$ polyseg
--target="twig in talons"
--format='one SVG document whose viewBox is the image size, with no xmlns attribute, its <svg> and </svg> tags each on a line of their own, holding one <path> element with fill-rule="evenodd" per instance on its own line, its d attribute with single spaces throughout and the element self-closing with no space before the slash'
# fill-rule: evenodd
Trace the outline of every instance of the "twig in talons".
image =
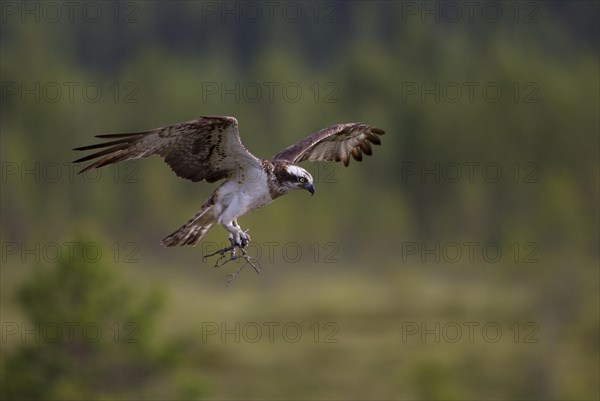
<svg viewBox="0 0 600 401">
<path fill-rule="evenodd" d="M 250 264 L 254 269 L 259 276 L 261 273 L 261 268 L 260 263 L 258 260 L 258 259 L 253 258 L 248 255 L 245 249 L 242 249 L 243 256 L 246 260 L 246 264 Z M 252 260 L 255 260 L 258 265 L 258 266 L 253 263 Z"/>
<path fill-rule="evenodd" d="M 245 262 L 237 271 L 230 275 L 228 277 L 227 287 L 229 287 L 241 272 L 247 264 L 250 264 L 254 269 L 259 276 L 261 273 L 261 269 L 260 264 L 257 259 L 250 257 L 247 253 L 244 248 L 242 250 L 243 255 L 238 256 L 234 259 L 229 259 L 226 263 L 232 260 L 243 258 Z M 253 263 L 253 259 L 255 260 L 257 264 Z"/>
<path fill-rule="evenodd" d="M 227 287 L 230 287 L 233 282 L 237 277 L 239 274 L 243 269 L 245 265 L 244 263 L 235 273 L 234 273 L 228 276 Z"/>
<path fill-rule="evenodd" d="M 224 257 L 224 254 L 228 252 L 232 251 L 232 254 L 235 250 L 236 246 L 232 245 L 216 251 L 210 254 L 203 256 L 203 262 L 207 261 L 205 260 L 207 259 L 218 254 L 222 256 L 220 257 Z"/>
<path fill-rule="evenodd" d="M 228 288 L 241 272 L 247 264 L 250 264 L 259 276 L 261 273 L 261 267 L 259 261 L 247 254 L 247 249 L 249 241 L 243 241 L 242 244 L 235 243 L 231 237 L 230 239 L 232 244 L 229 246 L 207 255 L 203 256 L 203 262 L 209 258 L 217 255 L 221 256 L 216 261 L 213 267 L 218 268 L 222 267 L 230 262 L 240 259 L 244 259 L 245 261 L 239 269 L 228 277 L 227 287 L 228 285 Z M 241 253 L 240 256 L 236 254 L 238 248 Z M 226 253 L 230 252 L 229 258 L 227 259 Z"/>
</svg>

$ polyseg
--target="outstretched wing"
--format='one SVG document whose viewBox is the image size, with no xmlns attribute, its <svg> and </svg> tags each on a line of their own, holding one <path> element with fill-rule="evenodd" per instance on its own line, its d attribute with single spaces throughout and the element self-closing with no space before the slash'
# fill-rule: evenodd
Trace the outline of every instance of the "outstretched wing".
<svg viewBox="0 0 600 401">
<path fill-rule="evenodd" d="M 150 131 L 137 133 L 96 135 L 100 138 L 113 138 L 117 140 L 73 149 L 78 150 L 105 149 L 74 161 L 77 163 L 97 159 L 79 172 L 81 173 L 92 168 L 97 168 L 125 160 L 144 158 L 155 155 L 161 156 L 177 175 L 195 182 L 204 180 L 214 182 L 232 175 L 238 169 L 243 171 L 254 168 L 261 168 L 261 162 L 244 147 L 239 136 L 237 120 L 233 117 L 221 116 L 207 116 L 201 118 L 155 129 Z"/>
<path fill-rule="evenodd" d="M 386 133 L 381 129 L 373 127 L 364 123 L 347 123 L 345 124 L 339 124 L 325 128 L 301 140 L 295 144 L 288 147 L 273 157 L 272 160 L 284 160 L 295 164 L 305 161 L 342 161 L 347 167 L 351 156 L 358 161 L 362 161 L 362 154 L 371 155 L 372 151 L 370 144 L 380 145 L 382 141 L 377 137 Z"/>
</svg>

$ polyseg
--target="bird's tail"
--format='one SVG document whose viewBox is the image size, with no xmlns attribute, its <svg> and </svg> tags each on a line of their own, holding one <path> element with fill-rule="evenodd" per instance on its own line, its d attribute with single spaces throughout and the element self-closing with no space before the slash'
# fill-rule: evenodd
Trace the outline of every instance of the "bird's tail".
<svg viewBox="0 0 600 401">
<path fill-rule="evenodd" d="M 185 224 L 177 230 L 161 241 L 163 246 L 168 247 L 190 245 L 194 246 L 202 239 L 216 221 L 213 212 L 214 205 L 210 201 L 203 205 L 202 209 Z"/>
</svg>

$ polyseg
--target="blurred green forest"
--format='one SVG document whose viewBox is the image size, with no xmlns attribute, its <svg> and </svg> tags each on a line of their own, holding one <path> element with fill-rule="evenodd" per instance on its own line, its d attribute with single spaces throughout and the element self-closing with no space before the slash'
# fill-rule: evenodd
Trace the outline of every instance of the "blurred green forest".
<svg viewBox="0 0 600 401">
<path fill-rule="evenodd" d="M 182 1 L 152 1 L 79 3 L 70 21 L 66 3 L 57 2 L 61 19 L 41 2 L 3 2 L 1 32 L 1 241 L 2 396 L 13 399 L 154 399 L 599 399 L 599 392 L 599 155 L 600 149 L 599 2 L 478 2 L 471 21 L 463 3 L 425 2 L 272 2 L 272 16 L 264 3 Z M 225 231 L 216 226 L 196 248 L 163 249 L 159 241 L 193 216 L 216 185 L 190 183 L 175 176 L 159 158 L 125 163 L 83 176 L 70 161 L 82 156 L 70 149 L 93 143 L 95 134 L 142 131 L 204 115 L 232 115 L 238 119 L 243 143 L 257 156 L 266 158 L 318 129 L 341 122 L 363 121 L 386 130 L 382 145 L 361 163 L 302 165 L 315 175 L 316 196 L 298 192 L 240 219 L 261 254 L 262 276 L 247 268 L 229 289 L 225 279 L 237 266 L 215 269 L 201 258 L 204 251 L 226 241 Z M 206 334 L 215 327 L 272 323 L 296 323 L 304 333 L 298 342 L 283 339 L 252 341 Z M 23 335 L 23 328 L 45 327 L 51 322 L 99 323 L 104 330 L 103 341 L 77 343 L 45 341 L 47 333 Z M 452 341 L 447 332 L 422 336 L 424 328 L 464 326 L 468 322 L 501 326 L 502 336 L 496 343 L 483 335 Z M 110 322 L 133 323 L 139 330 L 139 343 L 109 342 Z M 490 7 L 502 10 L 497 19 L 481 14 Z M 491 258 L 482 249 L 489 245 L 502 254 Z M 476 244 L 472 258 L 465 243 Z M 456 6 L 463 16 L 454 20 Z"/>
</svg>

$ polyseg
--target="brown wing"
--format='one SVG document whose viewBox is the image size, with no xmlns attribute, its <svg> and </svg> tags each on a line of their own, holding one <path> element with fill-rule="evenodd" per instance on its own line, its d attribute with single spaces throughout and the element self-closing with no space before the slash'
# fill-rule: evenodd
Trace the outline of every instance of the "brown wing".
<svg viewBox="0 0 600 401">
<path fill-rule="evenodd" d="M 381 143 L 379 136 L 385 133 L 382 129 L 372 127 L 364 123 L 344 123 L 325 128 L 301 140 L 295 144 L 288 147 L 273 157 L 272 160 L 284 160 L 295 164 L 305 161 L 342 161 L 347 167 L 351 156 L 358 161 L 362 161 L 362 154 L 371 155 L 372 151 L 370 144 L 380 145 Z"/>
<path fill-rule="evenodd" d="M 239 136 L 237 120 L 233 117 L 219 116 L 207 116 L 201 118 L 155 129 L 150 131 L 137 133 L 96 135 L 100 138 L 120 138 L 116 140 L 74 149 L 78 150 L 105 149 L 74 161 L 77 163 L 97 159 L 78 173 L 125 160 L 144 158 L 155 155 L 161 156 L 177 175 L 195 182 L 203 180 L 213 182 L 232 175 L 236 169 L 247 170 L 253 168 L 261 168 L 261 162 L 244 147 Z"/>
</svg>

